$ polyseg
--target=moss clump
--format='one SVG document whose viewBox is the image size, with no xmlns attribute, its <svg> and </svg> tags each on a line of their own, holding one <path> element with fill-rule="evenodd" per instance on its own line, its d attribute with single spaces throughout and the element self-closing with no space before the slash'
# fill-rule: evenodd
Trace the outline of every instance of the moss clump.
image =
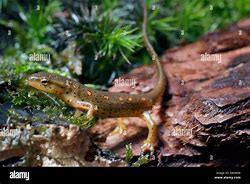
<svg viewBox="0 0 250 184">
<path fill-rule="evenodd" d="M 150 154 L 140 155 L 138 159 L 134 162 L 133 163 L 133 158 L 134 158 L 132 145 L 131 143 L 126 145 L 125 156 L 125 161 L 132 167 L 140 167 L 150 162 L 151 160 Z"/>
<path fill-rule="evenodd" d="M 70 121 L 68 121 L 72 124 L 74 124 L 82 127 L 87 129 L 92 127 L 93 126 L 94 126 L 97 121 L 97 118 L 95 117 L 88 117 L 85 115 L 80 115 L 82 116 L 70 118 Z"/>
<path fill-rule="evenodd" d="M 133 157 L 134 157 L 132 149 L 132 144 L 130 143 L 126 145 L 125 156 L 125 161 L 128 163 L 130 163 Z"/>
</svg>

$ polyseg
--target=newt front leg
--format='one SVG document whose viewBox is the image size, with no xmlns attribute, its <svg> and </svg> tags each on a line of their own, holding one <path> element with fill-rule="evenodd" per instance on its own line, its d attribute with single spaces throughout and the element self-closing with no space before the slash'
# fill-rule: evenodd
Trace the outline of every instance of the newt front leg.
<svg viewBox="0 0 250 184">
<path fill-rule="evenodd" d="M 142 148 L 142 150 L 144 153 L 149 151 L 152 152 L 153 152 L 155 147 L 156 147 L 158 143 L 157 132 L 157 126 L 153 120 L 149 112 L 147 111 L 146 111 L 142 114 L 142 118 L 146 121 L 148 129 L 148 134 L 147 139 L 146 139 Z"/>
<path fill-rule="evenodd" d="M 94 109 L 94 107 L 91 103 L 82 101 L 77 101 L 78 106 L 79 105 L 76 110 L 74 116 L 74 117 L 78 117 L 82 115 L 83 111 L 86 111 L 87 109 L 87 117 L 93 117 Z"/>
<path fill-rule="evenodd" d="M 78 110 L 86 110 L 87 108 L 87 116 L 89 117 L 93 117 L 94 111 L 94 105 L 91 103 L 83 101 L 78 101 L 76 102 L 79 106 Z"/>
</svg>

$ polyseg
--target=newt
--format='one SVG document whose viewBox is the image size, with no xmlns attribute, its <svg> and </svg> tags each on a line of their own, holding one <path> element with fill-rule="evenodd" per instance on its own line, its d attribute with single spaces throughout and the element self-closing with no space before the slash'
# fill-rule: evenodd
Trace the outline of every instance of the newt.
<svg viewBox="0 0 250 184">
<path fill-rule="evenodd" d="M 162 65 L 156 52 L 150 42 L 147 35 L 147 8 L 145 2 L 143 4 L 143 31 L 144 43 L 148 52 L 151 56 L 153 62 L 157 68 L 157 75 L 158 79 L 155 88 L 147 93 L 139 94 L 116 93 L 92 89 L 74 80 L 53 74 L 41 72 L 32 74 L 28 79 L 28 85 L 41 91 L 55 95 L 70 106 L 76 109 L 75 116 L 80 116 L 82 112 L 87 112 L 87 116 L 101 118 L 118 118 L 118 124 L 116 128 L 112 133 L 113 134 L 117 133 L 120 134 L 125 132 L 126 128 L 122 119 L 124 117 L 141 117 L 146 121 L 148 129 L 148 134 L 141 151 L 153 151 L 158 144 L 157 133 L 157 127 L 150 114 L 148 111 L 152 109 L 153 105 L 161 98 L 165 90 L 167 83 L 166 77 Z"/>
</svg>

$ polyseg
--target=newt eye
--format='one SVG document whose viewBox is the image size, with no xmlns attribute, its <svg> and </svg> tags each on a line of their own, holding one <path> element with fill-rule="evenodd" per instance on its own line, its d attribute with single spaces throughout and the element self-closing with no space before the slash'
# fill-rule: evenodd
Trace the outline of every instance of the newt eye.
<svg viewBox="0 0 250 184">
<path fill-rule="evenodd" d="M 48 80 L 44 78 L 44 79 L 41 80 L 41 84 L 46 85 L 48 84 Z"/>
</svg>

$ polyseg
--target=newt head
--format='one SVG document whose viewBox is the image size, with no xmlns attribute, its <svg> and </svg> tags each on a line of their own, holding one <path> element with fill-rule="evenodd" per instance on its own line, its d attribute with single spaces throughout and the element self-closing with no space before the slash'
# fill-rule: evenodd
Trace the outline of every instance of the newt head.
<svg viewBox="0 0 250 184">
<path fill-rule="evenodd" d="M 28 81 L 28 85 L 39 90 L 43 91 L 47 93 L 56 94 L 63 94 L 65 90 L 65 84 L 67 79 L 61 76 L 53 74 L 49 74 L 44 72 L 38 72 L 40 73 L 35 73 L 29 76 Z"/>
</svg>

